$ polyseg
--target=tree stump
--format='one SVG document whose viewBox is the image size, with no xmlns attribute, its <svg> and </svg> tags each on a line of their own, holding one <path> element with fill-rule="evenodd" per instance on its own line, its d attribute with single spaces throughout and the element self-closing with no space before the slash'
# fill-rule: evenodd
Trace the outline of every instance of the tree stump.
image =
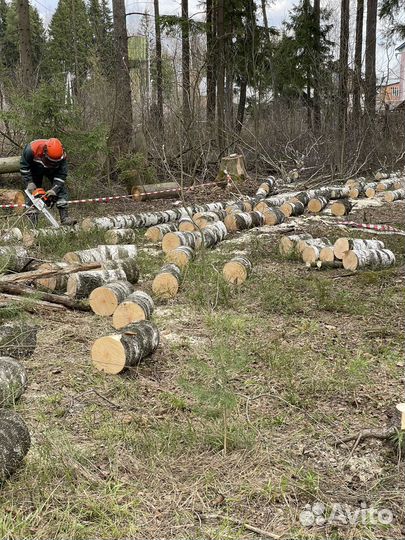
<svg viewBox="0 0 405 540">
<path fill-rule="evenodd" d="M 240 182 L 246 180 L 248 177 L 243 156 L 238 154 L 231 154 L 231 155 L 224 157 L 221 159 L 219 171 L 215 181 L 220 182 L 226 179 L 226 172 L 230 175 L 233 181 Z"/>
</svg>

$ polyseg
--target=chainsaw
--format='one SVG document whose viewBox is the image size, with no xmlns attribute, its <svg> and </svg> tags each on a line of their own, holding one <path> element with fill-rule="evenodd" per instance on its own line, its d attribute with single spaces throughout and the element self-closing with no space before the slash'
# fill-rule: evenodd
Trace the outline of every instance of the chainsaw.
<svg viewBox="0 0 405 540">
<path fill-rule="evenodd" d="M 46 193 L 42 188 L 38 188 L 32 193 L 26 188 L 25 193 L 37 211 L 43 214 L 45 218 L 49 221 L 54 228 L 59 228 L 60 226 L 59 224 L 53 216 L 49 211 L 47 207 L 50 206 L 50 201 L 45 197 Z"/>
</svg>

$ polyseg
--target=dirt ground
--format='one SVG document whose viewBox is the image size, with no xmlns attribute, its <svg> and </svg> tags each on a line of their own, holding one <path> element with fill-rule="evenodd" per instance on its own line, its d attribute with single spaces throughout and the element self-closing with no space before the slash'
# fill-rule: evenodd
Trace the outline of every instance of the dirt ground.
<svg viewBox="0 0 405 540">
<path fill-rule="evenodd" d="M 180 292 L 174 300 L 156 303 L 154 319 L 161 332 L 161 343 L 154 357 L 119 376 L 108 376 L 93 369 L 89 352 L 94 338 L 113 333 L 110 320 L 87 313 L 41 308 L 34 314 L 18 313 L 39 326 L 38 348 L 33 357 L 24 361 L 29 377 L 29 388 L 15 407 L 31 428 L 32 446 L 24 464 L 0 491 L 0 535 L 9 538 L 215 538 L 404 538 L 404 444 L 400 435 L 389 440 L 367 439 L 356 445 L 343 439 L 365 429 L 385 430 L 396 422 L 395 405 L 404 400 L 403 312 L 404 302 L 404 236 L 377 236 L 397 255 L 396 267 L 383 271 L 307 270 L 299 261 L 282 259 L 277 251 L 280 234 L 268 230 L 232 236 L 214 250 L 200 254 L 185 272 Z M 390 224 L 405 229 L 404 202 L 354 210 L 350 220 Z M 221 280 L 222 265 L 234 254 L 243 252 L 254 262 L 253 276 L 237 289 Z M 147 245 L 139 232 L 141 288 L 150 292 L 151 281 L 164 259 L 158 245 Z M 372 233 L 340 228 L 321 220 L 301 220 L 296 228 L 333 239 L 343 235 L 373 239 Z M 169 208 L 169 200 L 109 206 L 116 211 L 138 211 Z M 62 250 L 78 246 L 49 244 L 38 247 L 37 257 L 57 258 Z M 217 193 L 201 196 L 201 201 L 224 199 Z"/>
</svg>

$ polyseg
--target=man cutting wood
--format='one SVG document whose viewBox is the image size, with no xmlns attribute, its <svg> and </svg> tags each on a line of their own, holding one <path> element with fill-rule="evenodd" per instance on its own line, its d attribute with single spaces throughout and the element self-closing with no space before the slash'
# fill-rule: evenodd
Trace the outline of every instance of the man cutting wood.
<svg viewBox="0 0 405 540">
<path fill-rule="evenodd" d="M 36 196 L 37 194 L 42 195 L 44 200 L 51 206 L 56 203 L 59 212 L 61 223 L 68 226 L 75 225 L 77 221 L 68 216 L 68 193 L 66 187 L 66 182 L 68 171 L 66 156 L 63 146 L 59 139 L 55 138 L 48 139 L 37 139 L 26 145 L 23 150 L 20 161 L 20 170 L 26 189 Z M 27 214 L 32 223 L 36 226 L 38 222 L 39 213 L 33 206 L 31 201 L 27 199 L 27 206 L 30 207 Z M 44 176 L 51 182 L 51 188 L 44 193 L 41 191 Z"/>
</svg>

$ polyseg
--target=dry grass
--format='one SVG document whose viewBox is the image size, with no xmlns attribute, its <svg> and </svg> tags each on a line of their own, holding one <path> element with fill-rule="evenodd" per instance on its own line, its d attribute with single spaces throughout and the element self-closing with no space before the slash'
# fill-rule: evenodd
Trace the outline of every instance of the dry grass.
<svg viewBox="0 0 405 540">
<path fill-rule="evenodd" d="M 254 533 L 235 523 L 235 519 L 284 537 L 315 538 L 403 538 L 403 462 L 395 443 L 367 440 L 351 453 L 352 443 L 339 444 L 342 438 L 366 427 L 384 428 L 392 422 L 395 404 L 403 400 L 403 338 L 400 314 L 404 304 L 403 283 L 400 267 L 382 272 L 365 272 L 343 278 L 344 271 L 310 272 L 294 261 L 281 261 L 276 251 L 277 236 L 247 237 L 245 244 L 226 243 L 219 249 L 202 255 L 186 272 L 181 292 L 175 300 L 157 307 L 155 319 L 161 331 L 161 347 L 152 359 L 120 376 L 105 376 L 91 369 L 89 350 L 93 339 L 112 331 L 108 320 L 88 314 L 46 312 L 36 319 L 40 327 L 37 355 L 25 362 L 31 384 L 17 407 L 30 426 L 33 444 L 24 466 L 4 485 L 0 495 L 0 535 L 10 538 L 210 538 L 217 539 L 257 537 Z M 364 523 L 303 527 L 299 520 L 300 511 L 317 501 L 329 508 L 336 502 L 354 511 L 364 502 L 370 507 L 391 509 L 395 518 L 391 525 Z M 248 252 L 256 265 L 251 279 L 235 290 L 223 282 L 220 273 L 223 263 L 235 249 Z M 142 271 L 149 279 L 163 258 L 144 250 L 139 257 Z M 388 237 L 396 253 L 403 252 L 403 241 Z M 42 246 L 43 257 L 50 256 L 53 246 Z"/>
</svg>

